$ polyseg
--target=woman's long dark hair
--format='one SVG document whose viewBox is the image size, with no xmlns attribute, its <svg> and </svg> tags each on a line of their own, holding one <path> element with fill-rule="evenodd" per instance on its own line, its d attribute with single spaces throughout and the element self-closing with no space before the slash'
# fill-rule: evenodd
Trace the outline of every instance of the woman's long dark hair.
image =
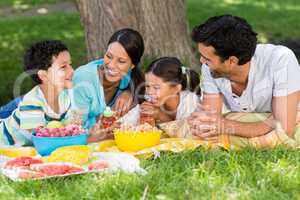
<svg viewBox="0 0 300 200">
<path fill-rule="evenodd" d="M 130 87 L 131 91 L 134 96 L 134 100 L 136 103 L 136 101 L 140 102 L 144 99 L 143 98 L 145 92 L 145 88 L 144 85 L 145 79 L 144 75 L 139 66 L 142 57 L 144 52 L 144 43 L 143 39 L 141 35 L 138 31 L 128 28 L 124 28 L 124 29 L 119 30 L 114 33 L 109 40 L 108 45 L 114 42 L 117 42 L 121 44 L 127 53 L 130 58 L 132 62 L 135 66 L 132 70 L 131 75 Z"/>
<path fill-rule="evenodd" d="M 150 72 L 154 74 L 155 76 L 160 77 L 163 81 L 182 85 L 182 90 L 188 90 L 194 92 L 198 95 L 200 95 L 200 77 L 198 73 L 190 68 L 184 67 L 180 60 L 175 57 L 163 57 L 157 59 L 152 62 L 146 70 L 146 73 Z"/>
</svg>

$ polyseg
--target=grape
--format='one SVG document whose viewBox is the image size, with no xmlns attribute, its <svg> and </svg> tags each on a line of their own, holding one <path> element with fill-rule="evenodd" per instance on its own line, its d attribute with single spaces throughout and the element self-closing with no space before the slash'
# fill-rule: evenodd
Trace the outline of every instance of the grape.
<svg viewBox="0 0 300 200">
<path fill-rule="evenodd" d="M 45 127 L 45 128 L 41 127 L 35 128 L 36 136 L 41 137 L 60 137 L 71 136 L 75 136 L 86 133 L 85 132 L 85 131 L 86 130 L 81 127 L 76 125 L 72 125 L 73 124 L 69 125 L 65 126 L 67 127 L 59 128 L 49 128 Z"/>
</svg>

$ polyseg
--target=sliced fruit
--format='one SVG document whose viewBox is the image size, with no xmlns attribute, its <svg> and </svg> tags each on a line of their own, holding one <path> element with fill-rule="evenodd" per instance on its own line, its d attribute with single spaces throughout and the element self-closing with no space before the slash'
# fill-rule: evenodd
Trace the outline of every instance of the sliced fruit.
<svg viewBox="0 0 300 200">
<path fill-rule="evenodd" d="M 36 159 L 29 157 L 17 157 L 19 158 L 15 158 L 6 162 L 4 166 L 6 168 L 28 168 L 30 165 L 35 164 L 40 164 L 44 162 L 40 159 Z"/>
<path fill-rule="evenodd" d="M 80 145 L 76 146 L 68 146 L 59 148 L 51 153 L 51 155 L 46 158 L 47 162 L 68 162 L 81 165 L 87 163 L 89 159 L 90 150 L 88 146 Z"/>
<path fill-rule="evenodd" d="M 0 155 L 2 155 L 10 157 L 16 157 L 29 156 L 27 157 L 35 156 L 37 155 L 37 151 L 32 147 L 7 147 L 3 148 L 0 148 Z"/>
<path fill-rule="evenodd" d="M 84 169 L 80 167 L 74 166 L 69 164 L 55 163 L 48 163 L 50 164 L 36 165 L 32 165 L 30 168 L 30 169 L 35 171 L 49 176 L 60 175 L 76 173 L 84 171 Z"/>
<path fill-rule="evenodd" d="M 92 145 L 90 146 L 93 146 L 94 150 L 94 151 L 101 152 L 105 152 L 108 148 L 113 146 L 116 145 L 114 140 L 105 140 L 100 142 L 99 142 Z"/>
<path fill-rule="evenodd" d="M 63 123 L 59 121 L 55 121 L 54 119 L 54 121 L 50 121 L 47 125 L 46 127 L 49 128 L 60 128 L 64 127 Z"/>
<path fill-rule="evenodd" d="M 41 178 L 46 176 L 45 174 L 38 172 L 30 170 L 22 170 L 18 172 L 18 178 L 23 179 L 28 179 Z"/>
<path fill-rule="evenodd" d="M 96 161 L 92 163 L 88 166 L 89 171 L 90 170 L 100 170 L 105 169 L 110 167 L 110 164 L 108 162 L 102 161 Z"/>
</svg>

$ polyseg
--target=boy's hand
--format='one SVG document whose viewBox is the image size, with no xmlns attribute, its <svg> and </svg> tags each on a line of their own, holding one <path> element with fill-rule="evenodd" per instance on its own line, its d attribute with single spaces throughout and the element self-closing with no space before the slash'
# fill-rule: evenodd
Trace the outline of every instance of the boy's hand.
<svg viewBox="0 0 300 200">
<path fill-rule="evenodd" d="M 126 90 L 127 91 L 122 92 L 118 98 L 117 98 L 115 103 L 113 107 L 113 109 L 116 113 L 116 115 L 118 118 L 124 115 L 128 112 L 131 107 L 133 100 L 133 98 L 131 92 Z"/>
</svg>

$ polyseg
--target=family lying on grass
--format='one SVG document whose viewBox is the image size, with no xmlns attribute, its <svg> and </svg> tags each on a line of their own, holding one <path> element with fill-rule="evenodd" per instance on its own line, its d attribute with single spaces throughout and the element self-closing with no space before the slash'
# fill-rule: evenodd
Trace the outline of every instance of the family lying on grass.
<svg viewBox="0 0 300 200">
<path fill-rule="evenodd" d="M 0 109 L 3 116 L 8 110 L 9 116 L 0 121 L 1 144 L 10 145 L 30 145 L 31 130 L 55 120 L 64 121 L 70 118 L 72 110 L 79 110 L 83 115 L 82 125 L 89 130 L 89 143 L 107 139 L 112 137 L 112 130 L 122 123 L 137 124 L 141 111 L 153 116 L 157 124 L 184 124 L 188 127 L 186 135 L 192 138 L 213 141 L 218 140 L 220 135 L 228 136 L 230 143 L 235 143 L 242 146 L 249 145 L 257 147 L 272 147 L 282 143 L 297 142 L 299 132 L 297 115 L 300 96 L 300 68 L 294 53 L 286 47 L 278 45 L 266 44 L 257 44 L 257 35 L 245 19 L 229 15 L 211 17 L 204 23 L 194 28 L 192 32 L 192 38 L 197 45 L 200 54 L 201 72 L 201 84 L 199 74 L 190 68 L 184 66 L 179 59 L 172 57 L 164 57 L 156 59 L 147 67 L 144 74 L 140 68 L 140 63 L 144 50 L 144 44 L 142 36 L 136 31 L 128 28 L 119 30 L 112 35 L 108 42 L 106 52 L 102 59 L 95 60 L 73 71 L 69 49 L 60 41 L 51 40 L 42 41 L 32 45 L 26 52 L 24 58 L 24 71 L 28 72 L 37 84 L 31 91 Z M 106 106 L 112 107 L 119 119 L 112 127 L 104 129 L 99 120 Z"/>
</svg>

